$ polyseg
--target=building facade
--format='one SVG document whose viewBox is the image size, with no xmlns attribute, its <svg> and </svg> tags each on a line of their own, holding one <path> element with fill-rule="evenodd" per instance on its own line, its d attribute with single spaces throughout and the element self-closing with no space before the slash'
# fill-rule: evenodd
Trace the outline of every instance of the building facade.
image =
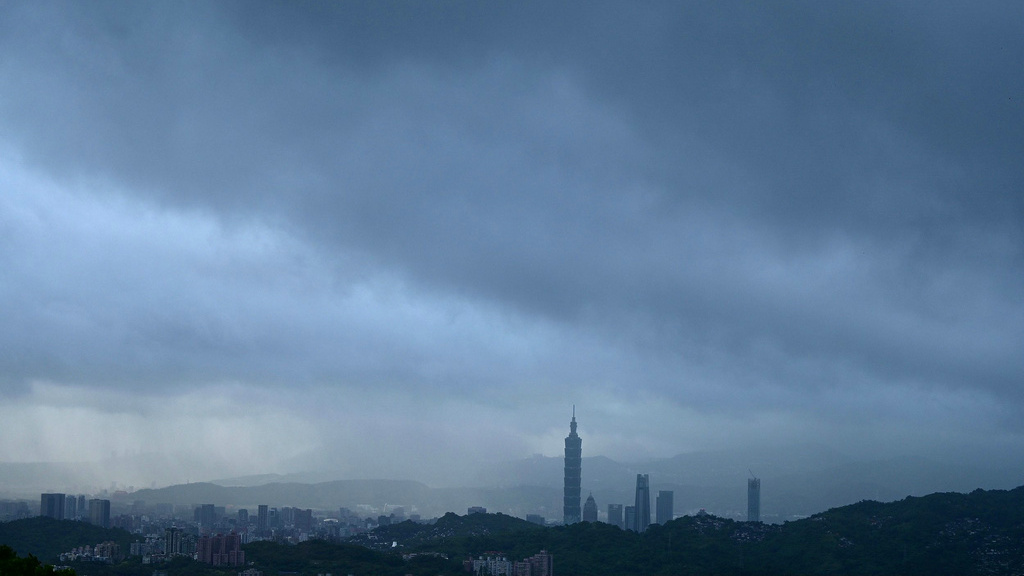
<svg viewBox="0 0 1024 576">
<path fill-rule="evenodd" d="M 169 558 L 183 554 L 183 537 L 184 535 L 182 529 L 174 527 L 165 528 L 164 547 L 165 556 Z"/>
<path fill-rule="evenodd" d="M 581 521 L 581 447 L 582 441 L 577 432 L 577 424 L 575 418 L 575 410 L 573 406 L 573 415 L 570 424 L 570 434 L 565 438 L 564 465 L 564 487 L 563 520 L 564 524 L 573 524 Z"/>
<path fill-rule="evenodd" d="M 624 523 L 625 529 L 629 530 L 636 531 L 636 510 L 635 506 L 624 506 Z"/>
<path fill-rule="evenodd" d="M 608 523 L 619 528 L 624 528 L 623 517 L 623 504 L 609 504 L 607 510 L 608 515 L 607 520 Z"/>
<path fill-rule="evenodd" d="M 91 499 L 89 502 L 89 518 L 91 524 L 105 528 L 110 528 L 110 500 L 100 499 Z"/>
<path fill-rule="evenodd" d="M 658 492 L 656 499 L 656 523 L 663 525 L 672 520 L 674 515 L 674 495 L 673 491 L 667 491 L 663 490 Z"/>
<path fill-rule="evenodd" d="M 245 565 L 244 551 L 241 550 L 241 538 L 236 532 L 225 535 L 219 534 L 211 536 L 202 536 L 197 543 L 197 561 L 216 566 L 227 565 L 234 566 Z"/>
<path fill-rule="evenodd" d="M 40 516 L 49 517 L 59 520 L 65 519 L 66 496 L 62 493 L 41 493 Z"/>
<path fill-rule="evenodd" d="M 638 474 L 636 482 L 635 501 L 634 505 L 635 511 L 635 523 L 632 528 L 637 532 L 643 533 L 651 523 L 649 475 L 645 474 Z"/>
<path fill-rule="evenodd" d="M 582 511 L 582 520 L 586 522 L 598 522 L 598 510 L 596 502 L 591 494 L 589 494 Z"/>
<path fill-rule="evenodd" d="M 258 505 L 257 522 L 257 534 L 262 537 L 269 534 L 269 509 L 268 505 Z"/>
</svg>

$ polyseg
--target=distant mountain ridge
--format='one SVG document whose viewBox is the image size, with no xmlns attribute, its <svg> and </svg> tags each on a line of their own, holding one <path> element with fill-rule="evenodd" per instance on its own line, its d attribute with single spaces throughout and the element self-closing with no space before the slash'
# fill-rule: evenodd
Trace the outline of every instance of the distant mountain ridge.
<svg viewBox="0 0 1024 576">
<path fill-rule="evenodd" d="M 700 509 L 728 518 L 745 519 L 746 510 L 746 479 L 752 471 L 762 479 L 762 520 L 775 522 L 807 516 L 823 510 L 867 499 L 889 501 L 936 492 L 1010 488 L 1024 480 L 1024 461 L 1008 460 L 1009 465 L 975 465 L 940 463 L 916 456 L 861 462 L 823 446 L 808 444 L 772 448 L 694 452 L 636 463 L 622 463 L 603 456 L 583 457 L 583 496 L 593 493 L 603 519 L 609 503 L 632 504 L 636 473 L 650 474 L 652 496 L 661 490 L 673 490 L 676 515 L 696 513 Z M 239 508 L 264 504 L 333 510 L 367 504 L 372 509 L 404 505 L 406 512 L 434 518 L 450 511 L 462 513 L 470 506 L 484 506 L 490 510 L 521 517 L 533 512 L 553 521 L 562 518 L 562 457 L 535 456 L 516 460 L 487 463 L 476 474 L 466 478 L 463 487 L 435 488 L 413 480 L 341 480 L 328 471 L 241 476 L 141 490 L 113 496 L 114 500 L 189 505 L 208 503 Z M 95 467 L 68 463 L 0 464 L 0 493 L 0 497 L 9 497 L 18 488 L 21 497 L 37 500 L 39 491 L 91 493 L 80 488 L 64 489 L 63 478 L 71 483 L 97 479 Z M 24 490 L 35 479 L 35 492 Z"/>
<path fill-rule="evenodd" d="M 346 504 L 397 504 L 413 501 L 430 502 L 432 489 L 421 483 L 405 480 L 382 480 L 338 480 L 311 484 L 292 482 L 279 482 L 249 486 L 226 487 L 211 483 L 193 483 L 157 489 L 142 489 L 126 496 L 132 500 L 141 500 L 154 503 L 161 502 L 180 504 L 212 503 L 228 506 L 252 506 L 260 504 L 331 509 Z"/>
</svg>

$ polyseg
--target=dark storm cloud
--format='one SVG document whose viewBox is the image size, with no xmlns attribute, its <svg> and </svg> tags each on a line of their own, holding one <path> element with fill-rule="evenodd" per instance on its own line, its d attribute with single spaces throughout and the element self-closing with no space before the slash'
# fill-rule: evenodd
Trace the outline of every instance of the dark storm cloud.
<svg viewBox="0 0 1024 576">
<path fill-rule="evenodd" d="M 234 4 L 11 4 L 0 21 L 0 133 L 19 166 L 66 191 L 49 206 L 26 193 L 9 201 L 4 229 L 25 244 L 4 259 L 17 272 L 0 285 L 20 305 L 3 316 L 24 331 L 4 360 L 5 379 L 111 383 L 233 381 L 300 384 L 391 385 L 415 395 L 439 391 L 517 404 L 539 389 L 572 396 L 590 388 L 612 399 L 640 396 L 715 414 L 767 409 L 811 419 L 905 405 L 904 419 L 936 422 L 948 408 L 934 398 L 978 394 L 977 415 L 992 415 L 989 397 L 1020 408 L 1024 333 L 1024 150 L 1022 10 L 1011 2 L 972 7 L 917 3 L 558 3 L 242 3 Z M 17 210 L 59 215 L 68 202 L 85 215 L 98 197 L 93 221 L 50 222 L 72 229 L 65 240 L 29 226 Z M 78 241 L 149 212 L 164 237 L 116 231 L 94 243 Z"/>
</svg>

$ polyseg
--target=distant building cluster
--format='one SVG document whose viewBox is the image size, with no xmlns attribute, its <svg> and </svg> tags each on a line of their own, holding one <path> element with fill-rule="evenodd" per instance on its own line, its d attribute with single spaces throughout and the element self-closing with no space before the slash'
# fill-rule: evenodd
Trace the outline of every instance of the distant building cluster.
<svg viewBox="0 0 1024 576">
<path fill-rule="evenodd" d="M 245 555 L 241 548 L 241 537 L 237 534 L 232 532 L 226 535 L 219 534 L 199 537 L 196 547 L 196 560 L 215 566 L 234 566 L 245 565 Z"/>
<path fill-rule="evenodd" d="M 577 431 L 577 425 L 574 406 L 570 424 L 570 434 L 565 438 L 563 523 L 570 524 L 581 521 L 599 522 L 599 507 L 591 492 L 581 510 L 580 503 L 582 480 L 582 440 Z M 620 528 L 643 533 L 652 524 L 651 491 L 649 474 L 637 474 L 632 505 L 608 504 L 606 522 Z M 655 499 L 654 522 L 663 525 L 675 518 L 675 499 L 673 490 L 659 490 Z M 748 495 L 747 521 L 760 522 L 760 479 L 755 477 L 748 480 Z M 543 524 L 543 517 L 527 514 L 527 521 L 535 521 L 538 517 Z"/>
<path fill-rule="evenodd" d="M 87 545 L 74 548 L 67 552 L 59 554 L 60 562 L 81 561 L 93 562 L 110 563 L 119 562 L 122 558 L 120 547 L 118 544 L 112 541 L 106 541 L 93 546 Z"/>
<path fill-rule="evenodd" d="M 0 522 L 11 521 L 32 516 L 32 513 L 27 502 L 21 501 L 4 500 L 0 502 Z"/>
<path fill-rule="evenodd" d="M 553 557 L 546 550 L 542 550 L 537 554 L 517 562 L 511 561 L 503 556 L 493 553 L 464 561 L 463 565 L 465 570 L 479 576 L 553 576 Z"/>
<path fill-rule="evenodd" d="M 67 519 L 72 520 L 81 519 L 106 529 L 111 527 L 110 500 L 104 499 L 89 499 L 87 510 L 85 504 L 86 500 L 84 495 L 74 496 L 58 493 L 42 493 L 40 503 L 40 516 L 49 517 L 59 520 Z"/>
</svg>

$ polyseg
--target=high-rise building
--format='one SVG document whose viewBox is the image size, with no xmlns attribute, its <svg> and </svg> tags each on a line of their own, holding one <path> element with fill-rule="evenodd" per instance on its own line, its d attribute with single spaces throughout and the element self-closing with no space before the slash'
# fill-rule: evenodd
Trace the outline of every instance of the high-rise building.
<svg viewBox="0 0 1024 576">
<path fill-rule="evenodd" d="M 673 491 L 667 491 L 663 490 L 658 492 L 656 499 L 656 523 L 663 525 L 672 520 L 674 515 L 674 495 Z"/>
<path fill-rule="evenodd" d="M 100 499 L 91 499 L 89 502 L 89 516 L 91 524 L 105 528 L 110 528 L 110 500 Z"/>
<path fill-rule="evenodd" d="M 218 566 L 228 565 L 236 566 L 245 564 L 244 553 L 241 548 L 241 538 L 236 532 L 225 535 L 219 534 L 201 537 L 196 544 L 197 552 L 196 559 L 201 562 Z"/>
<path fill-rule="evenodd" d="M 87 500 L 84 494 L 77 495 L 77 507 L 78 517 L 84 517 L 88 509 Z"/>
<path fill-rule="evenodd" d="M 607 522 L 612 525 L 616 526 L 620 528 L 624 528 L 623 519 L 623 504 L 608 504 L 608 515 Z"/>
<path fill-rule="evenodd" d="M 577 432 L 577 424 L 575 418 L 575 406 L 570 424 L 570 434 L 565 439 L 564 474 L 564 491 L 563 520 L 564 524 L 572 524 L 581 521 L 581 447 L 582 441 Z"/>
<path fill-rule="evenodd" d="M 624 527 L 628 530 L 636 531 L 636 510 L 635 506 L 624 506 Z"/>
<path fill-rule="evenodd" d="M 61 493 L 42 493 L 41 497 L 40 516 L 49 517 L 59 520 L 65 519 L 65 494 Z"/>
<path fill-rule="evenodd" d="M 761 484 L 759 478 L 753 477 L 747 480 L 748 490 L 747 494 L 748 500 L 747 520 L 751 522 L 760 522 L 760 490 Z"/>
<path fill-rule="evenodd" d="M 591 494 L 589 494 L 583 508 L 582 516 L 582 520 L 586 522 L 598 522 L 598 510 L 596 502 Z"/>
<path fill-rule="evenodd" d="M 553 576 L 553 556 L 545 550 L 541 550 L 540 552 L 529 558 L 525 559 L 525 562 L 529 563 L 530 568 L 528 573 L 532 576 Z"/>
<path fill-rule="evenodd" d="M 215 506 L 212 504 L 203 504 L 198 510 L 198 517 L 197 519 L 203 532 L 212 532 L 213 529 L 216 522 L 216 515 Z"/>
<path fill-rule="evenodd" d="M 76 519 L 78 515 L 77 506 L 77 499 L 72 495 L 67 495 L 65 498 L 65 506 L 64 519 L 72 520 Z"/>
<path fill-rule="evenodd" d="M 249 523 L 249 518 L 248 509 L 242 508 L 237 511 L 237 524 L 242 531 L 246 530 Z"/>
<path fill-rule="evenodd" d="M 165 529 L 165 554 L 168 558 L 182 554 L 183 548 L 182 542 L 183 532 L 180 528 L 172 527 Z"/>
<path fill-rule="evenodd" d="M 296 529 L 307 534 L 312 530 L 313 522 L 312 509 L 296 509 L 294 515 L 294 525 Z"/>
<path fill-rule="evenodd" d="M 264 536 L 268 534 L 269 530 L 269 516 L 268 505 L 258 505 L 257 528 L 257 534 L 260 536 Z"/>
<path fill-rule="evenodd" d="M 651 523 L 649 475 L 645 474 L 637 474 L 635 498 L 635 523 L 633 527 L 634 531 L 643 533 Z"/>
</svg>

